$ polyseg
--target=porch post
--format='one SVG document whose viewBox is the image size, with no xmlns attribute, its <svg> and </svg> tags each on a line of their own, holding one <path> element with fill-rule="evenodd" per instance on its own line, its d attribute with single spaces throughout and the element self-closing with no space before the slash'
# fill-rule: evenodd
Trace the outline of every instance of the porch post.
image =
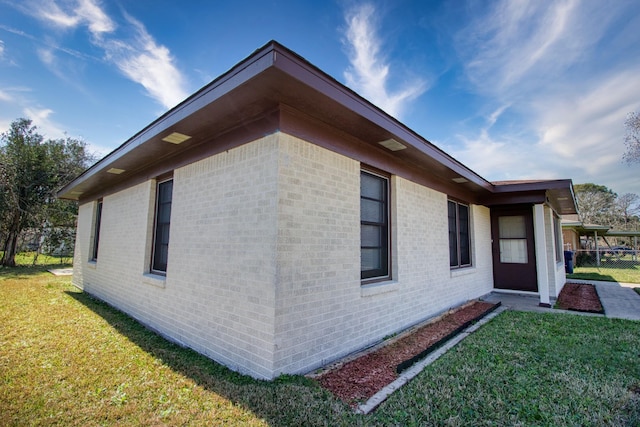
<svg viewBox="0 0 640 427">
<path fill-rule="evenodd" d="M 600 254 L 598 242 L 598 236 L 597 231 L 594 231 L 595 248 L 596 254 L 596 260 L 597 260 L 596 264 L 599 268 L 600 266 Z"/>
<path fill-rule="evenodd" d="M 550 307 L 550 301 L 549 280 L 547 264 L 546 241 L 546 237 L 544 215 L 544 205 L 540 204 L 536 204 L 534 207 L 534 226 L 535 244 L 536 266 L 538 281 L 538 288 L 540 300 L 540 305 Z"/>
</svg>

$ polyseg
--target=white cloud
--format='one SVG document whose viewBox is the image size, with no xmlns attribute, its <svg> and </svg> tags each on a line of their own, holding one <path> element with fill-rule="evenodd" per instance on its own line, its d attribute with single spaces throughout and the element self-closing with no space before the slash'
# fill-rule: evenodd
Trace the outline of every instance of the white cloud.
<svg viewBox="0 0 640 427">
<path fill-rule="evenodd" d="M 456 35 L 456 43 L 468 77 L 480 93 L 501 97 L 520 96 L 549 86 L 557 76 L 588 57 L 590 51 L 603 36 L 609 23 L 620 11 L 599 2 L 581 2 L 577 0 L 563 0 L 550 3 L 533 0 L 503 0 L 491 4 L 488 10 L 472 10 L 474 16 L 471 23 Z M 486 7 L 486 3 L 480 2 L 475 6 Z"/>
<path fill-rule="evenodd" d="M 460 145 L 447 147 L 452 155 L 489 180 L 518 179 L 541 179 L 572 178 L 575 183 L 593 182 L 607 186 L 620 193 L 640 193 L 640 185 L 634 173 L 621 162 L 624 149 L 624 121 L 628 112 L 640 110 L 640 88 L 631 84 L 637 74 L 635 69 L 615 71 L 606 78 L 587 83 L 583 82 L 567 88 L 554 97 L 544 96 L 535 99 L 529 112 L 530 116 L 521 124 L 535 134 L 530 138 L 493 128 L 498 110 L 486 118 L 486 126 L 478 131 L 476 135 L 456 135 Z"/>
<path fill-rule="evenodd" d="M 595 83 L 590 87 L 578 86 L 576 93 L 562 92 L 554 104 L 539 104 L 535 106 L 536 127 L 540 133 L 540 144 L 554 154 L 567 160 L 576 162 L 585 173 L 601 173 L 610 168 L 619 167 L 624 149 L 624 121 L 627 114 L 640 108 L 640 88 L 630 83 L 636 80 L 637 71 L 633 69 L 617 71 Z"/>
<path fill-rule="evenodd" d="M 86 25 L 94 36 L 99 36 L 103 33 L 115 31 L 115 24 L 101 9 L 99 3 L 92 0 L 78 0 L 75 2 L 63 2 L 62 6 L 55 1 L 39 0 L 34 0 L 29 3 L 28 8 L 32 10 L 36 17 L 47 23 L 63 28 L 68 28 L 72 29 L 82 25 Z"/>
<path fill-rule="evenodd" d="M 552 3 L 524 0 L 502 0 L 487 7 L 485 3 L 470 3 L 472 22 L 455 36 L 456 48 L 473 92 L 481 96 L 478 100 L 482 110 L 495 111 L 486 120 L 484 127 L 478 131 L 456 136 L 461 145 L 451 147 L 450 152 L 473 169 L 490 180 L 571 178 L 576 182 L 596 182 L 620 192 L 640 193 L 638 181 L 629 177 L 631 171 L 622 164 L 624 121 L 627 113 L 640 109 L 640 86 L 634 84 L 640 64 L 637 53 L 637 27 L 629 24 L 637 14 L 630 3 L 581 2 L 574 0 L 564 0 Z"/>
<path fill-rule="evenodd" d="M 54 113 L 53 110 L 46 108 L 39 108 L 31 106 L 27 106 L 23 108 L 23 113 L 24 117 L 31 119 L 34 125 L 38 126 L 39 133 L 47 139 L 53 139 L 62 138 L 66 136 L 65 132 L 50 116 Z"/>
<path fill-rule="evenodd" d="M 13 98 L 12 97 L 11 95 L 6 92 L 2 90 L 0 90 L 0 101 L 9 102 L 11 102 Z"/>
<path fill-rule="evenodd" d="M 74 29 L 85 25 L 91 34 L 91 43 L 104 50 L 106 60 L 116 66 L 119 71 L 129 79 L 143 86 L 149 96 L 167 108 L 173 107 L 188 95 L 184 77 L 176 66 L 174 57 L 166 46 L 157 43 L 141 22 L 125 14 L 125 25 L 120 34 L 116 33 L 117 25 L 103 10 L 99 1 L 93 0 L 77 0 L 63 3 L 50 0 L 33 0 L 28 7 L 22 7 L 23 11 L 55 26 L 67 29 Z M 64 74 L 55 66 L 55 58 L 51 49 L 55 49 L 77 57 L 86 56 L 49 42 L 46 49 L 40 49 L 38 53 L 42 61 L 59 77 Z"/>
<path fill-rule="evenodd" d="M 506 104 L 501 106 L 492 112 L 486 120 L 487 120 L 488 124 L 488 128 L 490 128 L 497 122 L 499 118 L 510 106 L 509 104 Z"/>
<path fill-rule="evenodd" d="M 51 49 L 47 49 L 41 48 L 43 49 L 38 49 L 37 52 L 39 59 L 46 65 L 52 65 L 55 61 L 55 57 Z"/>
<path fill-rule="evenodd" d="M 94 36 L 98 36 L 103 33 L 109 33 L 115 30 L 116 26 L 114 22 L 104 12 L 100 7 L 98 2 L 97 4 L 91 0 L 79 0 L 77 8 L 75 9 L 75 13 L 87 23 L 90 30 Z"/>
<path fill-rule="evenodd" d="M 35 12 L 36 16 L 42 20 L 49 23 L 60 27 L 67 28 L 76 27 L 80 21 L 80 17 L 75 14 L 69 14 L 62 10 L 58 4 L 54 1 L 40 1 L 36 2 L 31 2 L 31 5 L 27 7 Z"/>
<path fill-rule="evenodd" d="M 143 86 L 152 97 L 168 108 L 172 107 L 185 98 L 188 94 L 185 88 L 184 78 L 174 64 L 175 61 L 168 48 L 162 45 L 158 45 L 142 24 L 131 16 L 126 17 L 134 33 L 133 37 L 125 43 L 120 40 L 108 40 L 101 44 L 105 50 L 108 60 L 114 63 L 124 75 Z"/>
<path fill-rule="evenodd" d="M 21 109 L 14 118 L 0 117 L 0 133 L 8 131 L 12 122 L 18 117 L 22 117 L 30 119 L 37 128 L 38 132 L 46 139 L 54 139 L 70 137 L 83 140 L 82 136 L 70 135 L 62 128 L 63 127 L 52 118 L 56 114 L 52 109 L 39 107 L 28 103 L 26 99 L 19 96 L 14 99 L 14 102 L 22 105 Z M 113 150 L 111 148 L 105 147 L 87 142 L 87 150 L 98 158 L 103 157 Z M 15 89 L 19 91 L 23 91 L 26 89 L 20 88 Z"/>
<path fill-rule="evenodd" d="M 372 102 L 393 116 L 399 117 L 407 103 L 419 96 L 426 90 L 426 84 L 423 80 L 415 79 L 405 84 L 403 88 L 392 92 L 388 87 L 390 74 L 389 65 L 381 53 L 382 43 L 378 37 L 375 20 L 376 10 L 371 4 L 363 4 L 345 13 L 345 19 L 347 24 L 346 35 L 349 59 L 351 66 L 344 74 L 347 84 Z"/>
<path fill-rule="evenodd" d="M 4 56 L 5 46 L 4 48 L 4 43 L 1 39 L 0 41 L 0 60 L 2 60 Z"/>
</svg>

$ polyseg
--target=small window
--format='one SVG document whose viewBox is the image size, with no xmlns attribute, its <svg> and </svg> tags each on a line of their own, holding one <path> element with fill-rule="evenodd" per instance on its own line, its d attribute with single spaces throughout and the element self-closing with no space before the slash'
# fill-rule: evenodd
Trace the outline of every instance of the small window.
<svg viewBox="0 0 640 427">
<path fill-rule="evenodd" d="M 151 270 L 155 273 L 165 274 L 167 269 L 171 211 L 172 197 L 173 180 L 171 179 L 158 183 L 157 187 L 156 208 L 152 262 Z"/>
<path fill-rule="evenodd" d="M 94 235 L 93 244 L 91 252 L 91 256 L 90 261 L 97 261 L 98 256 L 99 240 L 100 234 L 101 220 L 103 201 L 99 200 L 96 205 L 95 217 L 94 228 Z"/>
<path fill-rule="evenodd" d="M 470 210 L 468 205 L 449 200 L 448 205 L 449 244 L 450 264 L 450 268 L 457 268 L 471 265 L 471 246 L 470 223 Z"/>
<path fill-rule="evenodd" d="M 361 224 L 361 280 L 373 280 L 389 278 L 389 184 L 389 179 L 369 172 L 361 171 L 361 198 L 360 202 Z"/>
</svg>

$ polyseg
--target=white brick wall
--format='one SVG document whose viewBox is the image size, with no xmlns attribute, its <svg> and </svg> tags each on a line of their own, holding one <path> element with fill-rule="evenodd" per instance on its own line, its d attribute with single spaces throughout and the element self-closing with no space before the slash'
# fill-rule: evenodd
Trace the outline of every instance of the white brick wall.
<svg viewBox="0 0 640 427">
<path fill-rule="evenodd" d="M 262 378 L 270 378 L 281 373 L 305 372 L 376 341 L 381 338 L 456 305 L 492 291 L 492 279 L 489 208 L 472 205 L 473 267 L 451 271 L 448 264 L 447 196 L 398 177 L 392 177 L 393 281 L 364 287 L 360 286 L 359 162 L 285 134 L 274 134 L 174 171 L 174 180 L 169 257 L 166 279 L 148 274 L 154 209 L 155 181 L 149 181 L 104 198 L 98 262 L 88 263 L 95 202 L 80 206 L 73 282 L 167 336 L 237 370 Z"/>
<path fill-rule="evenodd" d="M 155 181 L 149 181 L 104 198 L 98 262 L 88 263 L 95 202 L 80 206 L 77 245 L 74 263 L 74 281 L 88 292 L 110 303 L 175 341 L 193 348 L 239 371 L 265 378 L 272 377 L 276 223 L 277 136 L 273 135 L 174 171 L 174 179 L 169 256 L 166 278 L 148 274 L 150 261 L 155 198 Z"/>
<path fill-rule="evenodd" d="M 360 287 L 360 272 L 359 163 L 292 137 L 284 135 L 281 139 L 281 176 L 279 201 L 281 221 L 279 235 L 278 269 L 279 273 L 276 318 L 276 372 L 305 372 L 343 355 L 347 354 L 442 311 L 487 293 L 492 289 L 492 275 L 489 208 L 472 206 L 474 237 L 474 267 L 452 272 L 449 267 L 448 248 L 447 196 L 401 178 L 392 177 L 393 279 L 390 283 Z"/>
</svg>

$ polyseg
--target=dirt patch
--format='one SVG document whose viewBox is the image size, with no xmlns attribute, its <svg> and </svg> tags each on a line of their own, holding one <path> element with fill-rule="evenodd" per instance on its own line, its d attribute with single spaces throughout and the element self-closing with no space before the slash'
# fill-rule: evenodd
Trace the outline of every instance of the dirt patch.
<svg viewBox="0 0 640 427">
<path fill-rule="evenodd" d="M 561 309 L 584 312 L 597 313 L 603 314 L 604 311 L 597 293 L 595 286 L 590 284 L 586 284 L 566 283 L 561 292 L 556 303 L 556 307 Z"/>
<path fill-rule="evenodd" d="M 369 352 L 316 376 L 317 381 L 325 388 L 353 407 L 367 400 L 384 387 L 394 381 L 398 376 L 399 370 L 405 369 L 418 359 L 425 356 L 431 349 L 435 349 L 443 341 L 458 332 L 462 328 L 485 315 L 496 307 L 495 304 L 477 301 L 445 314 L 436 320 L 423 326 L 408 331 L 382 347 Z"/>
</svg>

